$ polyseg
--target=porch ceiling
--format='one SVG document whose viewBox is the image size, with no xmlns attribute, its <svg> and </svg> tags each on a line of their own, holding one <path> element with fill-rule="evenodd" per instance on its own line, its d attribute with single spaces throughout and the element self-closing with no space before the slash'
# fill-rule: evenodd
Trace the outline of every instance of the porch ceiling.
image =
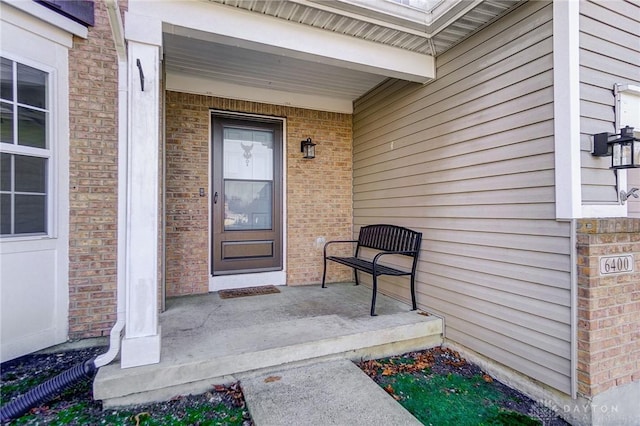
<svg viewBox="0 0 640 426">
<path fill-rule="evenodd" d="M 384 80 L 385 76 L 340 67 L 332 65 L 231 46 L 182 36 L 164 33 L 165 66 L 168 73 L 188 75 L 214 80 L 219 83 L 224 83 L 285 92 L 294 94 L 298 93 L 328 97 L 355 99 Z"/>
<path fill-rule="evenodd" d="M 433 66 L 432 59 L 519 4 L 521 0 L 446 0 L 431 2 L 433 8 L 417 13 L 391 0 L 208 0 L 198 3 L 203 11 L 206 3 L 213 6 L 210 17 L 215 17 L 207 27 L 181 23 L 180 18 L 164 20 L 164 59 L 169 90 L 206 93 L 212 95 L 346 112 L 350 112 L 352 102 L 389 77 L 425 83 L 435 76 L 427 69 Z M 253 39 L 234 36 L 235 30 L 224 30 L 219 23 L 228 23 L 237 16 L 249 18 L 246 31 L 254 31 Z M 294 31 L 281 33 L 274 39 L 272 34 L 264 35 L 261 40 L 254 35 L 261 25 L 255 25 L 266 20 L 271 24 L 286 21 L 283 27 Z M 313 27 L 311 44 L 293 40 L 296 36 L 295 28 Z M 306 51 L 308 45 L 315 46 Z"/>
</svg>

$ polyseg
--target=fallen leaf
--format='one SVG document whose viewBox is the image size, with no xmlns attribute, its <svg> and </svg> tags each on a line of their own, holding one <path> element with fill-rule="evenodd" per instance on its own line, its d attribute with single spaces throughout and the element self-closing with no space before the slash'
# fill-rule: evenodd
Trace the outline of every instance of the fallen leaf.
<svg viewBox="0 0 640 426">
<path fill-rule="evenodd" d="M 382 373 L 383 376 L 389 376 L 395 374 L 394 370 L 391 370 L 393 369 L 387 367 L 387 368 L 384 369 Z"/>
<path fill-rule="evenodd" d="M 426 312 L 419 311 L 417 312 L 419 315 L 426 316 L 430 316 L 432 315 Z"/>
<path fill-rule="evenodd" d="M 275 382 L 281 380 L 281 376 L 269 376 L 263 381 L 266 383 Z"/>
<path fill-rule="evenodd" d="M 225 386 L 223 385 L 214 385 L 214 390 L 217 392 L 225 392 L 227 390 Z"/>
<path fill-rule="evenodd" d="M 134 416 L 134 420 L 136 421 L 136 426 L 138 426 L 140 425 L 141 417 L 149 417 L 151 413 L 147 412 L 142 412 L 140 413 L 139 413 Z"/>
<path fill-rule="evenodd" d="M 493 378 L 490 376 L 486 374 L 485 375 L 484 373 L 483 378 L 485 381 L 485 382 L 489 383 L 493 382 Z"/>
</svg>

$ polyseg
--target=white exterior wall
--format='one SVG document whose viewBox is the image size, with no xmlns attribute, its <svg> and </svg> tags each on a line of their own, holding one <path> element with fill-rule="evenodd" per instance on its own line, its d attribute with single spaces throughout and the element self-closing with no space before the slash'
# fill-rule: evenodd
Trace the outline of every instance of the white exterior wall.
<svg viewBox="0 0 640 426">
<path fill-rule="evenodd" d="M 39 69 L 49 73 L 48 102 L 51 113 L 48 131 L 51 156 L 48 160 L 48 193 L 47 197 L 48 209 L 47 234 L 38 236 L 9 236 L 0 238 L 0 349 L 0 360 L 5 361 L 67 340 L 68 332 L 69 206 L 69 187 L 68 50 L 72 44 L 71 33 L 2 2 L 0 6 L 1 23 L 0 28 L 0 53 L 7 58 Z M 10 150 L 10 146 L 2 148 Z"/>
<path fill-rule="evenodd" d="M 552 22 L 552 4 L 543 2 L 529 2 L 466 41 L 437 58 L 437 80 L 425 86 L 391 80 L 356 102 L 354 118 L 354 224 L 394 223 L 424 232 L 417 287 L 419 306 L 446 317 L 446 338 L 566 393 L 571 392 L 571 223 L 555 221 Z M 384 280 L 382 287 L 387 294 L 407 300 L 409 294 L 405 280 Z"/>
</svg>

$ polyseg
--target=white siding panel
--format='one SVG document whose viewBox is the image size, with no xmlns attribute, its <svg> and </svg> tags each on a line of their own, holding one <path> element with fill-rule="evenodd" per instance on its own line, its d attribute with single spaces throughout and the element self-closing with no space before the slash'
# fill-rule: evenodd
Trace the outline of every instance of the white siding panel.
<svg viewBox="0 0 640 426">
<path fill-rule="evenodd" d="M 580 106 L 581 120 L 581 160 L 582 196 L 583 204 L 618 204 L 615 174 L 609 168 L 611 158 L 596 158 L 591 155 L 592 135 L 603 132 L 618 133 L 619 129 L 614 129 L 615 117 L 615 99 L 613 88 L 615 84 L 640 84 L 640 4 L 636 2 L 604 2 L 582 1 L 580 5 L 580 58 L 581 102 Z"/>
<path fill-rule="evenodd" d="M 570 391 L 570 340 L 571 336 L 570 295 L 571 248 L 570 224 L 555 221 L 552 54 L 551 31 L 552 4 L 545 2 L 529 2 L 437 58 L 437 79 L 424 86 L 387 81 L 356 103 L 354 117 L 354 227 L 374 223 L 394 223 L 424 232 L 417 277 L 418 302 L 420 307 L 446 316 L 447 338 L 522 372 L 566 393 Z M 408 300 L 406 280 L 380 279 L 381 290 L 395 297 Z M 591 93 L 594 115 L 602 109 L 601 92 Z"/>
</svg>

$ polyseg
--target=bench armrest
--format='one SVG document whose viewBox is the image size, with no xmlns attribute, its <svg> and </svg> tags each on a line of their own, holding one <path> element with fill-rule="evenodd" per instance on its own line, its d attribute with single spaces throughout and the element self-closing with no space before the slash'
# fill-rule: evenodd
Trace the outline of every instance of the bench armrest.
<svg viewBox="0 0 640 426">
<path fill-rule="evenodd" d="M 372 261 L 374 271 L 376 269 L 378 262 L 379 258 L 385 255 L 410 255 L 414 257 L 414 258 L 417 257 L 417 252 L 412 250 L 413 251 L 388 251 L 380 252 L 376 254 Z"/>
<path fill-rule="evenodd" d="M 334 240 L 325 243 L 323 251 L 324 256 L 326 259 L 327 253 L 327 248 L 329 245 L 339 243 L 337 244 L 344 243 L 358 243 L 358 240 Z"/>
</svg>

